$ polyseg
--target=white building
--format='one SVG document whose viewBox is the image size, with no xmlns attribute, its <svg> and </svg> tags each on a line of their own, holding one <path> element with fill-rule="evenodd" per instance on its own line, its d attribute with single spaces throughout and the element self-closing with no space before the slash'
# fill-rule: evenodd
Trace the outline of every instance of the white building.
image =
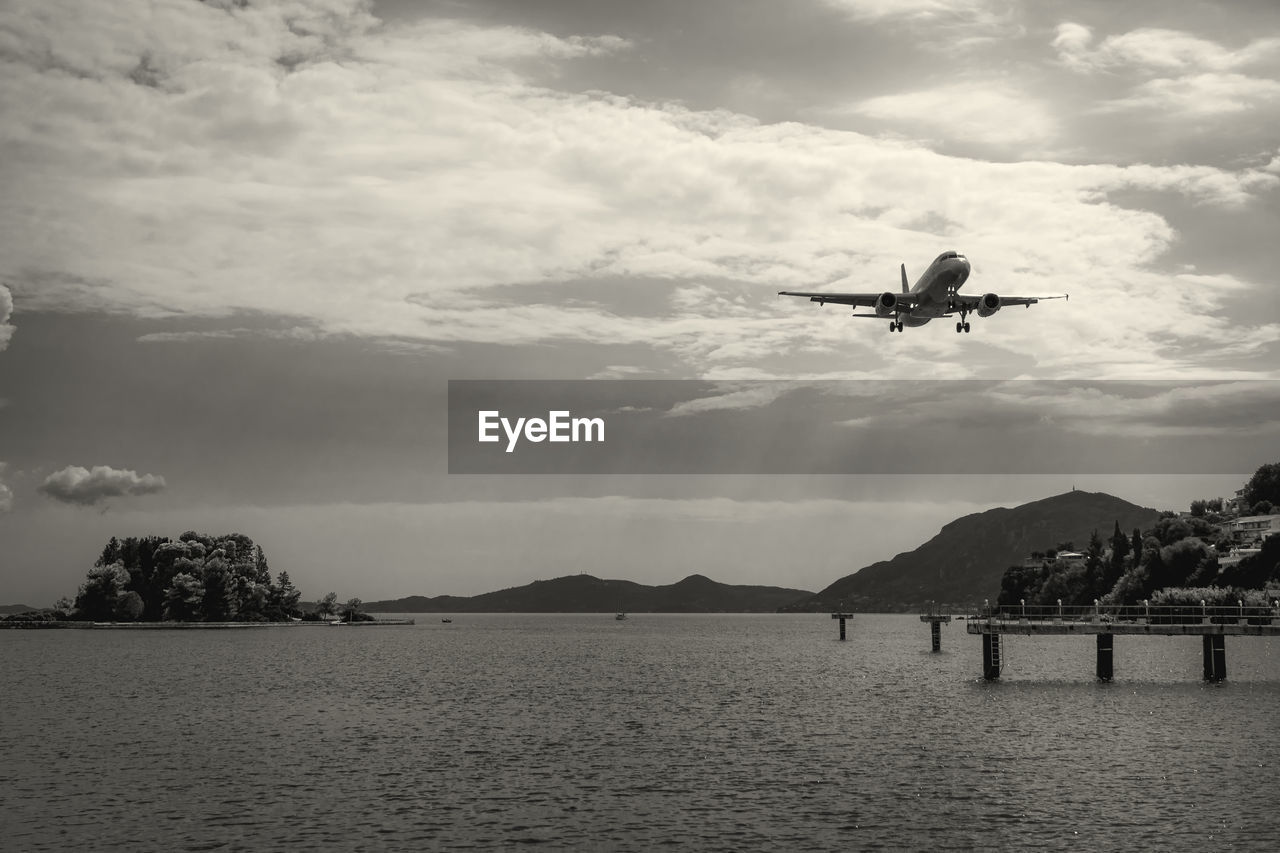
<svg viewBox="0 0 1280 853">
<path fill-rule="evenodd" d="M 1231 537 L 1232 541 L 1240 545 L 1255 545 L 1270 536 L 1280 532 L 1280 513 L 1260 516 L 1244 516 L 1224 522 L 1221 526 L 1223 533 Z"/>
</svg>

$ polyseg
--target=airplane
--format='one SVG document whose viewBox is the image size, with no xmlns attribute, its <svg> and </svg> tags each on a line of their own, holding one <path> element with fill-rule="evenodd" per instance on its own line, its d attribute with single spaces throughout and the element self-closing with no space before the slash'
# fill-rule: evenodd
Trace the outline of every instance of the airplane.
<svg viewBox="0 0 1280 853">
<path fill-rule="evenodd" d="M 938 256 L 928 267 L 913 287 L 909 288 L 905 264 L 901 268 L 902 294 L 887 291 L 876 293 L 809 293 L 780 291 L 779 295 L 805 297 L 821 306 L 828 303 L 874 308 L 874 314 L 853 314 L 854 317 L 891 318 L 889 331 L 902 331 L 905 326 L 923 326 L 932 319 L 959 314 L 955 332 L 970 332 L 967 314 L 974 313 L 985 318 L 1008 306 L 1029 306 L 1043 299 L 1069 299 L 1069 295 L 1036 297 L 1010 297 L 988 292 L 982 295 L 962 294 L 958 292 L 967 279 L 971 269 L 968 258 L 954 251 L 947 251 Z"/>
</svg>

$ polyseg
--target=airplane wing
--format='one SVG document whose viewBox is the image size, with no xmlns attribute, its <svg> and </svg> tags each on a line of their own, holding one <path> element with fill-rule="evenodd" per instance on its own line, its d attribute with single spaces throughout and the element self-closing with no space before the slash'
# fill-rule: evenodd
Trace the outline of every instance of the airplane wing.
<svg viewBox="0 0 1280 853">
<path fill-rule="evenodd" d="M 949 298 L 948 314 L 956 313 L 962 310 L 968 312 L 977 310 L 982 304 L 987 295 L 981 294 L 956 294 Z M 1069 299 L 1069 294 L 1033 297 L 1011 296 L 999 296 L 995 306 L 1001 307 L 1020 306 L 1029 306 L 1042 300 L 1059 299 Z"/>
<path fill-rule="evenodd" d="M 867 293 L 815 293 L 782 291 L 778 294 L 806 298 L 821 305 L 827 303 L 846 305 L 857 307 L 874 307 L 883 292 Z M 909 309 L 919 301 L 915 293 L 893 293 L 896 303 L 903 309 Z"/>
</svg>

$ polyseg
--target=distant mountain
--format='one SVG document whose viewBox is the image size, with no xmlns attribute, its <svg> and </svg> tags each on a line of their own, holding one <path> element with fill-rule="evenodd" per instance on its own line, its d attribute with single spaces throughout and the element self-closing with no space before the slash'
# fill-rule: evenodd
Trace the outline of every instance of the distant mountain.
<svg viewBox="0 0 1280 853">
<path fill-rule="evenodd" d="M 12 605 L 0 605 L 0 616 L 21 613 L 37 609 L 21 604 L 16 604 Z"/>
<path fill-rule="evenodd" d="M 1157 510 L 1141 507 L 1105 493 L 1074 491 L 1010 508 L 998 508 L 962 517 L 946 524 L 936 536 L 914 550 L 871 565 L 840 579 L 812 597 L 783 607 L 788 612 L 818 612 L 843 607 L 865 612 L 914 610 L 931 601 L 954 606 L 980 606 L 984 599 L 996 600 L 1005 568 L 1022 562 L 1032 551 L 1045 551 L 1067 541 L 1083 552 L 1095 528 L 1106 544 L 1117 521 L 1127 536 L 1135 528 L 1147 529 L 1160 517 Z"/>
<path fill-rule="evenodd" d="M 782 606 L 813 595 L 810 591 L 764 586 L 726 585 L 696 574 L 670 585 L 650 586 L 622 580 L 607 580 L 584 574 L 553 579 L 470 597 L 446 596 L 430 597 L 418 596 L 366 603 L 363 608 L 368 612 L 437 612 L 441 613 L 514 612 L 653 612 L 676 613 L 726 612 L 774 612 Z"/>
</svg>

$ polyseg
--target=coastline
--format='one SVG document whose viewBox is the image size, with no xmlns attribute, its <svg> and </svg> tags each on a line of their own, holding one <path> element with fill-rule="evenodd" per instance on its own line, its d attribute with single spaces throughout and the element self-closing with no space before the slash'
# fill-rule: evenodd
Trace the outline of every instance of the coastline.
<svg viewBox="0 0 1280 853">
<path fill-rule="evenodd" d="M 361 626 L 391 626 L 414 625 L 414 619 L 389 619 L 347 623 L 316 621 L 260 622 L 95 622 L 61 621 L 0 622 L 0 629 L 94 629 L 117 630 L 192 630 L 262 628 L 281 628 L 285 627 L 350 625 Z"/>
</svg>

